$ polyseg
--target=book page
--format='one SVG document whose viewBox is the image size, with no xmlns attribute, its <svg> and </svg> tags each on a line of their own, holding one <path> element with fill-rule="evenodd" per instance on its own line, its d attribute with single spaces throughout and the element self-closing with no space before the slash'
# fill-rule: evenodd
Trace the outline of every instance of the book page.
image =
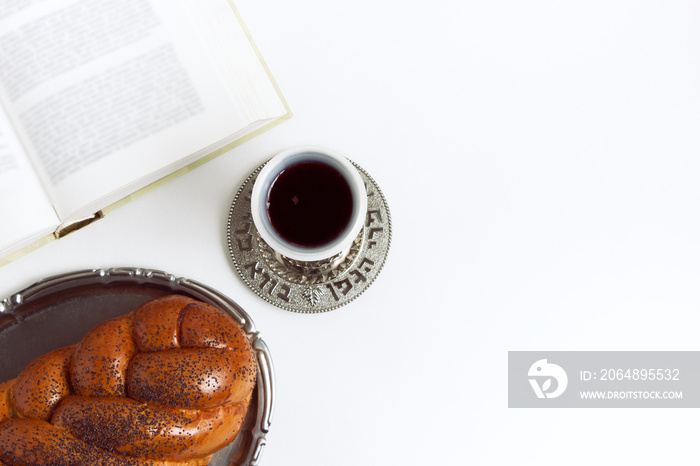
<svg viewBox="0 0 700 466">
<path fill-rule="evenodd" d="M 22 148 L 5 114 L 0 111 L 0 219 L 0 257 L 8 252 L 19 248 L 42 236 L 51 233 L 58 224 L 58 219 L 39 181 L 26 158 L 22 153 Z"/>
<path fill-rule="evenodd" d="M 179 2 L 171 0 L 15 0 L 0 4 L 0 49 L 7 51 L 0 56 L 0 90 L 10 102 L 12 117 L 61 218 L 72 215 L 93 213 L 80 208 L 94 199 L 112 194 L 120 197 L 119 188 L 140 178 L 220 140 L 251 123 L 242 110 L 234 103 L 215 67 L 202 52 L 199 40 Z M 25 8 L 12 7 L 20 2 Z"/>
<path fill-rule="evenodd" d="M 238 44 L 249 42 L 245 25 L 241 27 L 231 27 L 232 24 L 242 23 L 231 0 L 200 1 L 196 0 L 186 0 L 182 2 L 189 18 L 205 45 L 206 52 L 219 67 L 231 95 L 234 96 L 234 100 L 251 104 L 243 108 L 251 121 L 262 120 L 270 117 L 270 114 L 283 115 L 288 111 L 274 84 L 255 47 L 225 47 L 218 44 Z M 240 73 L 241 69 L 246 70 L 245 74 Z"/>
</svg>

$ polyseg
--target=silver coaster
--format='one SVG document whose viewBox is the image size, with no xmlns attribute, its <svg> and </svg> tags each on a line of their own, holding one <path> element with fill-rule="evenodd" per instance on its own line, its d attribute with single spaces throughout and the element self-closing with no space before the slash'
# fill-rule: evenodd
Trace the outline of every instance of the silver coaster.
<svg viewBox="0 0 700 466">
<path fill-rule="evenodd" d="M 367 189 L 368 205 L 365 224 L 346 257 L 329 267 L 330 261 L 306 262 L 296 262 L 277 254 L 262 240 L 252 220 L 251 209 L 251 197 L 253 185 L 263 165 L 257 168 L 245 181 L 234 198 L 229 214 L 227 236 L 230 255 L 238 272 L 246 284 L 259 296 L 273 305 L 292 312 L 317 313 L 333 310 L 354 300 L 369 287 L 380 272 L 388 255 L 391 239 L 391 221 L 389 209 L 383 194 L 372 178 L 361 168 L 353 163 L 360 173 Z"/>
</svg>

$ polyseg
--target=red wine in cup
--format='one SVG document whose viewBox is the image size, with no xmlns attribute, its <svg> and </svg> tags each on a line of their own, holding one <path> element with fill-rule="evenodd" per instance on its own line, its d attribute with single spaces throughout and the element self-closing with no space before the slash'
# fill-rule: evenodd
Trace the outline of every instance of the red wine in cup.
<svg viewBox="0 0 700 466">
<path fill-rule="evenodd" d="M 352 192 L 348 183 L 338 170 L 331 166 L 320 162 L 308 161 L 292 165 L 283 170 L 272 183 L 267 196 L 267 210 L 269 219 L 272 226 L 282 239 L 299 247 L 312 248 L 327 245 L 344 233 L 350 222 L 353 208 Z"/>
</svg>

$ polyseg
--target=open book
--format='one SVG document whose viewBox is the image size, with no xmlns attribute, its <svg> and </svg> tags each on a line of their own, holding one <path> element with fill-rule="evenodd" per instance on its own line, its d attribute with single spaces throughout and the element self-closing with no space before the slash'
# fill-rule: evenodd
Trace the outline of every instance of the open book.
<svg viewBox="0 0 700 466">
<path fill-rule="evenodd" d="M 292 115 L 256 49 L 230 0 L 1 0 L 0 5 L 0 220 L 0 266 L 20 255 L 104 215 L 139 193 L 205 162 Z"/>
</svg>

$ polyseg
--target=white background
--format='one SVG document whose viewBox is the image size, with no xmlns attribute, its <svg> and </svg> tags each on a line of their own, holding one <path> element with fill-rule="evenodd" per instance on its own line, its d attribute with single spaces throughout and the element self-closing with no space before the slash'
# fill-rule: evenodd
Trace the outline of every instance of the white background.
<svg viewBox="0 0 700 466">
<path fill-rule="evenodd" d="M 697 464 L 697 409 L 519 410 L 507 408 L 507 351 L 512 350 L 697 350 L 700 298 L 699 148 L 700 102 L 700 3 L 689 1 L 417 1 L 364 0 L 352 2 L 238 0 L 237 5 L 295 113 L 294 119 L 122 208 L 93 225 L 0 269 L 0 296 L 8 296 L 45 276 L 86 268 L 122 266 L 153 268 L 201 281 L 229 295 L 249 313 L 270 348 L 277 377 L 277 404 L 262 465 L 511 464 Z M 280 310 L 259 299 L 238 277 L 227 254 L 225 231 L 228 209 L 239 186 L 253 169 L 282 149 L 309 144 L 326 146 L 352 158 L 376 180 L 388 200 L 393 220 L 393 239 L 387 264 L 372 287 L 350 305 L 323 315 L 301 315 Z"/>
</svg>

